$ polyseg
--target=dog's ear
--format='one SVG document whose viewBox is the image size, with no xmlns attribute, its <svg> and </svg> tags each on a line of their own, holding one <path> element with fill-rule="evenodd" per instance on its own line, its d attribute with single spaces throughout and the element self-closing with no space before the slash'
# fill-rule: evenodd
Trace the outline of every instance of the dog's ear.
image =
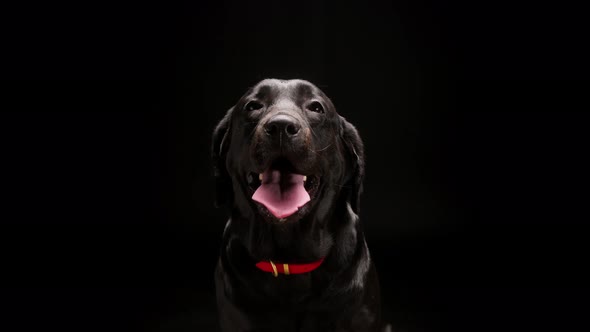
<svg viewBox="0 0 590 332">
<path fill-rule="evenodd" d="M 229 147 L 231 132 L 231 116 L 233 111 L 233 107 L 227 111 L 227 112 L 223 118 L 218 124 L 214 130 L 212 138 L 212 153 L 213 171 L 215 179 L 215 206 L 220 207 L 228 203 L 232 196 L 233 196 L 231 178 L 226 167 L 226 158 Z"/>
<path fill-rule="evenodd" d="M 349 165 L 351 169 L 348 173 L 351 174 L 345 185 L 348 191 L 348 199 L 354 212 L 358 215 L 360 208 L 360 197 L 363 187 L 364 170 L 365 166 L 364 155 L 364 147 L 361 139 L 355 127 L 347 121 L 344 117 L 340 116 L 341 120 L 341 137 L 348 155 L 347 157 Z"/>
</svg>

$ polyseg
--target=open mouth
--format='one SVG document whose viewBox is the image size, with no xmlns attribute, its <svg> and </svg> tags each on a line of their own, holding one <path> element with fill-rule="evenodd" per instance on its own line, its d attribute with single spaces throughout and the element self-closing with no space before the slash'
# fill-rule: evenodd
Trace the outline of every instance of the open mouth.
<svg viewBox="0 0 590 332">
<path fill-rule="evenodd" d="M 314 198 L 320 183 L 320 177 L 316 175 L 305 175 L 296 173 L 288 162 L 279 161 L 274 163 L 262 173 L 249 173 L 247 176 L 248 185 L 253 192 L 252 199 L 263 206 L 270 214 L 279 219 L 284 219 L 294 214 Z"/>
</svg>

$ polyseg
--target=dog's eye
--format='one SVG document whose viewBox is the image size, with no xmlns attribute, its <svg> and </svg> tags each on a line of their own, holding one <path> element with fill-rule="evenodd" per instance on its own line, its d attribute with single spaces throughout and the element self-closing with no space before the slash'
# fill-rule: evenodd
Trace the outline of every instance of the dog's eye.
<svg viewBox="0 0 590 332">
<path fill-rule="evenodd" d="M 306 108 L 310 111 L 318 113 L 324 113 L 324 109 L 320 102 L 316 101 L 313 101 L 315 102 L 310 103 Z"/>
<path fill-rule="evenodd" d="M 244 110 L 249 112 L 261 109 L 263 106 L 262 104 L 256 101 L 249 101 L 244 108 Z"/>
</svg>

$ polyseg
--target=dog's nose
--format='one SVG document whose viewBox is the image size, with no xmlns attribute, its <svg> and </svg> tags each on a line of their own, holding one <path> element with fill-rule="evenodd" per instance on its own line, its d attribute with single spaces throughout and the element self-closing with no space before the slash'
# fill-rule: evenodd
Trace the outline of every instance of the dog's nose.
<svg viewBox="0 0 590 332">
<path fill-rule="evenodd" d="M 301 127 L 297 120 L 291 116 L 283 114 L 278 114 L 271 118 L 264 126 L 265 131 L 269 136 L 274 137 L 279 137 L 281 133 L 290 138 L 297 135 L 301 128 Z"/>
</svg>

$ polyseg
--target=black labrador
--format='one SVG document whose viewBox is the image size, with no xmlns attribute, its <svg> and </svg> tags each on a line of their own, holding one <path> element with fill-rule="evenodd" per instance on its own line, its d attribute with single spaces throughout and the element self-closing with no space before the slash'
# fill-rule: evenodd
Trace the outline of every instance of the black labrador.
<svg viewBox="0 0 590 332">
<path fill-rule="evenodd" d="M 363 144 L 355 128 L 337 113 L 330 99 L 319 89 L 308 81 L 265 79 L 252 88 L 225 115 L 214 131 L 212 152 L 217 190 L 215 203 L 229 207 L 230 218 L 225 227 L 220 257 L 215 274 L 218 308 L 222 331 L 380 331 L 380 299 L 378 278 L 367 247 L 358 215 L 364 168 Z"/>
</svg>

